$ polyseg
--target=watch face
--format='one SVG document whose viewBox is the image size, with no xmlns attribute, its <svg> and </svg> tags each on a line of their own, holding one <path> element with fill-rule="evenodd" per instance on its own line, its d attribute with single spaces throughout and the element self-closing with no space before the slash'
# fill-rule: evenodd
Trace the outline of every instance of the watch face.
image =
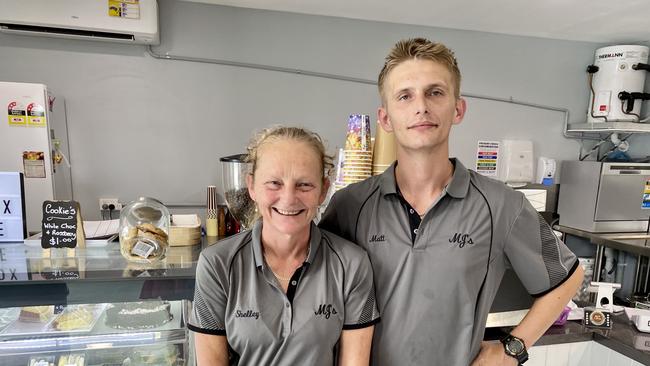
<svg viewBox="0 0 650 366">
<path fill-rule="evenodd" d="M 512 354 L 518 355 L 519 354 L 524 350 L 524 346 L 523 346 L 522 342 L 516 339 L 511 339 L 506 345 L 507 350 Z"/>
</svg>

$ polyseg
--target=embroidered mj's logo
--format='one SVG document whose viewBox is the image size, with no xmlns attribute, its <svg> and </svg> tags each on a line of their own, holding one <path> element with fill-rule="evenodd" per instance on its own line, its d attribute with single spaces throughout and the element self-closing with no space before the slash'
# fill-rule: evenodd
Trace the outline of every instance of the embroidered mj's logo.
<svg viewBox="0 0 650 366">
<path fill-rule="evenodd" d="M 463 248 L 466 245 L 473 245 L 474 243 L 472 239 L 469 234 L 456 233 L 449 239 L 449 243 L 459 244 L 458 245 L 459 248 Z"/>
<path fill-rule="evenodd" d="M 337 314 L 337 312 L 333 305 L 329 304 L 321 304 L 318 308 L 318 310 L 314 312 L 316 316 L 322 315 L 326 318 L 324 319 L 329 319 L 331 315 L 333 315 Z"/>
</svg>

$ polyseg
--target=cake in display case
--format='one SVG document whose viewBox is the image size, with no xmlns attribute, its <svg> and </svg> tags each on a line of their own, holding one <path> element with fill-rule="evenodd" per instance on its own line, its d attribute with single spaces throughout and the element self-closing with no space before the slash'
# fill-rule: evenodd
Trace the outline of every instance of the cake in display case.
<svg viewBox="0 0 650 366">
<path fill-rule="evenodd" d="M 104 304 L 89 304 L 58 306 L 32 306 L 0 309 L 0 318 L 7 324 L 0 332 L 0 365 L 61 365 L 65 366 L 80 365 L 121 365 L 125 366 L 140 365 L 185 365 L 188 358 L 187 335 L 183 319 L 183 301 L 167 301 L 154 300 L 146 301 Z"/>
<path fill-rule="evenodd" d="M 165 301 L 148 301 L 144 302 L 121 303 L 109 305 L 109 309 L 106 312 L 106 325 L 112 328 L 119 329 L 124 329 L 135 330 L 156 328 L 165 324 L 173 319 L 170 303 Z"/>
</svg>

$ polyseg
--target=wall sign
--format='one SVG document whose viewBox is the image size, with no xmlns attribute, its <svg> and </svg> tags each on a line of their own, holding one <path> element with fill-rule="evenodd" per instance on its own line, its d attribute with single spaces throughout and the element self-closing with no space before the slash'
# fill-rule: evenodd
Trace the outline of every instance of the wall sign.
<svg viewBox="0 0 650 366">
<path fill-rule="evenodd" d="M 24 206 L 24 194 L 23 175 L 18 172 L 0 172 L 0 242 L 18 242 L 27 237 L 26 220 Z"/>
<path fill-rule="evenodd" d="M 85 247 L 85 239 L 81 217 L 79 204 L 75 201 L 47 201 L 43 202 L 42 231 L 41 244 L 42 248 L 66 248 Z"/>
<path fill-rule="evenodd" d="M 476 160 L 476 172 L 484 176 L 495 178 L 498 176 L 497 167 L 499 153 L 500 143 L 499 141 L 478 141 Z"/>
</svg>

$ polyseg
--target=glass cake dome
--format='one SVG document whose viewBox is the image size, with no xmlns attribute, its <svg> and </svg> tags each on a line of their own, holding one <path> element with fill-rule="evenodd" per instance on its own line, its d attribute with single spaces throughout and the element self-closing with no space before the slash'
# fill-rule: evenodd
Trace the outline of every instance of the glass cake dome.
<svg viewBox="0 0 650 366">
<path fill-rule="evenodd" d="M 148 197 L 142 197 L 130 203 L 121 211 L 120 218 L 119 237 L 121 254 L 129 261 L 141 263 L 150 263 L 158 261 L 165 258 L 166 252 L 169 245 L 168 239 L 170 223 L 170 215 L 169 211 L 161 202 L 156 199 Z"/>
</svg>

